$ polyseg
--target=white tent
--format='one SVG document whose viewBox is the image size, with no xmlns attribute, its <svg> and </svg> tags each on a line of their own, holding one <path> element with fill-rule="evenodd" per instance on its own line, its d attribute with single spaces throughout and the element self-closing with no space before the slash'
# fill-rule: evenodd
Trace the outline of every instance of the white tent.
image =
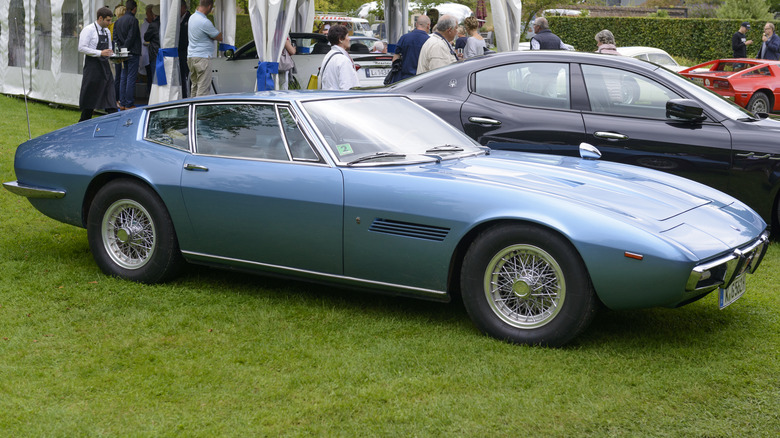
<svg viewBox="0 0 780 438">
<path fill-rule="evenodd" d="M 16 95 L 26 94 L 33 98 L 68 105 L 78 105 L 84 56 L 78 52 L 78 40 L 81 29 L 95 21 L 97 9 L 105 5 L 113 9 L 121 0 L 0 0 L 0 93 Z M 314 9 L 312 0 L 250 0 L 250 18 L 262 61 L 278 62 L 286 36 L 294 22 L 298 29 L 312 29 Z M 150 103 L 174 100 L 181 96 L 177 50 L 180 0 L 148 0 L 147 4 L 160 4 L 161 54 L 158 69 L 163 68 L 165 73 L 155 80 L 150 97 Z M 214 14 L 215 26 L 223 32 L 223 41 L 219 48 L 221 52 L 235 46 L 235 0 L 216 0 Z"/>
<path fill-rule="evenodd" d="M 113 9 L 121 0 L 0 0 L 0 93 L 18 95 L 26 94 L 33 98 L 68 105 L 78 105 L 84 56 L 78 53 L 78 38 L 82 27 L 95 21 L 97 9 L 105 5 Z M 258 75 L 260 82 L 259 90 L 275 86 L 271 82 L 287 35 L 290 30 L 309 32 L 313 25 L 314 0 L 249 0 L 249 12 L 253 35 L 257 45 L 259 58 Z M 179 0 L 149 0 L 144 3 L 160 4 L 161 53 L 157 68 L 160 73 L 153 86 L 149 103 L 161 102 L 178 99 L 181 94 L 176 48 L 179 35 Z M 519 41 L 521 0 L 491 0 L 498 51 L 516 50 Z M 384 3 L 388 41 L 395 42 L 407 31 L 409 0 L 392 0 Z M 222 31 L 224 39 L 220 51 L 235 46 L 235 0 L 215 0 L 214 16 L 216 27 Z"/>
</svg>

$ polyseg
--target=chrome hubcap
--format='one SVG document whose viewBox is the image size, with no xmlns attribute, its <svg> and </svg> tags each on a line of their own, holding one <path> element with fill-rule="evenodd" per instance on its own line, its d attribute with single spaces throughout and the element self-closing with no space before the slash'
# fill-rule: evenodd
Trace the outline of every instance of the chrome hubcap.
<svg viewBox="0 0 780 438">
<path fill-rule="evenodd" d="M 154 253 L 156 238 L 155 226 L 148 211 L 140 204 L 132 200 L 123 199 L 115 202 L 109 207 L 103 217 L 102 228 L 103 243 L 107 253 L 114 263 L 125 269 L 138 269 L 144 266 L 150 259 Z"/>
<path fill-rule="evenodd" d="M 530 245 L 513 245 L 502 250 L 488 263 L 484 279 L 484 289 L 491 308 L 503 321 L 512 326 L 525 329 L 540 327 L 552 321 L 560 310 L 566 296 L 566 286 L 561 267 L 553 257 L 541 248 Z"/>
</svg>

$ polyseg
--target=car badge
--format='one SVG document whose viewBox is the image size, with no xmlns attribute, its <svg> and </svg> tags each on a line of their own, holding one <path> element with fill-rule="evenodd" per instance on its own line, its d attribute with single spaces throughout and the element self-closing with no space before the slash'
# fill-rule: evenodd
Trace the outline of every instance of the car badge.
<svg viewBox="0 0 780 438">
<path fill-rule="evenodd" d="M 457 83 L 457 79 L 451 79 L 448 84 L 449 87 L 452 88 L 456 87 Z"/>
</svg>

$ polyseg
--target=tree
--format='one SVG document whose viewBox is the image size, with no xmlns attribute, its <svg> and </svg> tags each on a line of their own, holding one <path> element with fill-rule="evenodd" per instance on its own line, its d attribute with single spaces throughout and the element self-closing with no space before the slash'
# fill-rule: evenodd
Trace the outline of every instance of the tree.
<svg viewBox="0 0 780 438">
<path fill-rule="evenodd" d="M 769 12 L 769 5 L 766 0 L 725 0 L 717 11 L 717 17 L 723 19 L 756 20 L 772 20 L 774 15 Z"/>
</svg>

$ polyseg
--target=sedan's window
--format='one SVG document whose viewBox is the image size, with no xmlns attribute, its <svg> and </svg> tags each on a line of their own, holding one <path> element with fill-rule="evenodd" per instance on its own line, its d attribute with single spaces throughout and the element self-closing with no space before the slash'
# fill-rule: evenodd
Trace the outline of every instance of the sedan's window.
<svg viewBox="0 0 780 438">
<path fill-rule="evenodd" d="M 151 112 L 148 117 L 145 139 L 184 150 L 189 150 L 188 135 L 188 106 L 180 106 L 180 107 L 164 109 Z"/>
<path fill-rule="evenodd" d="M 223 105 L 200 105 L 196 107 L 196 152 L 201 154 L 245 158 L 281 160 L 290 160 L 287 152 L 273 105 L 241 104 L 225 104 Z"/>
<path fill-rule="evenodd" d="M 649 53 L 648 56 L 649 61 L 661 65 L 671 65 L 673 66 L 678 64 L 668 55 L 663 53 Z"/>
<path fill-rule="evenodd" d="M 295 119 L 288 108 L 280 108 L 279 113 L 282 127 L 292 156 L 294 160 L 318 161 L 319 157 L 314 151 L 304 135 L 300 130 Z"/>
<path fill-rule="evenodd" d="M 522 63 L 520 64 L 505 65 L 481 71 L 476 73 L 476 94 L 489 98 L 515 104 L 551 108 L 570 108 L 569 77 L 569 64 L 545 63 Z"/>
<path fill-rule="evenodd" d="M 643 76 L 622 70 L 592 65 L 581 65 L 592 111 L 611 114 L 665 119 L 666 115 L 666 102 L 671 99 L 681 98 L 678 94 L 664 86 Z"/>
</svg>

